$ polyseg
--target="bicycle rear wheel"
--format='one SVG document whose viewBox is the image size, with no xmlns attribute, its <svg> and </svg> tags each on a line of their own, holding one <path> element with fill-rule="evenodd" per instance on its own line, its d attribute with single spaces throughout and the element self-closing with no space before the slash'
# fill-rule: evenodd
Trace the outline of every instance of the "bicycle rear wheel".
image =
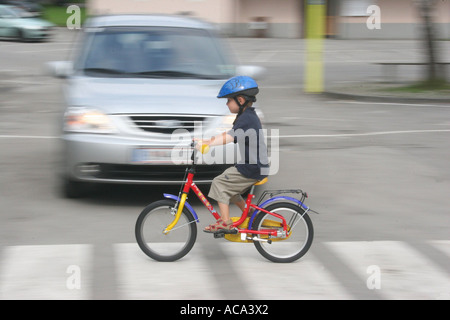
<svg viewBox="0 0 450 320">
<path fill-rule="evenodd" d="M 303 208 L 292 203 L 275 203 L 265 208 L 268 211 L 275 213 L 284 217 L 288 225 L 288 233 L 286 238 L 269 237 L 266 235 L 256 235 L 261 241 L 254 240 L 254 244 L 259 253 L 272 262 L 287 263 L 295 261 L 304 255 L 309 249 L 312 243 L 314 234 L 312 222 L 310 218 Z M 252 229 L 257 231 L 264 230 L 274 230 L 283 231 L 281 224 L 282 220 L 266 213 L 260 212 L 255 219 L 252 225 Z"/>
<path fill-rule="evenodd" d="M 177 210 L 175 201 L 171 200 L 161 200 L 148 205 L 141 213 L 136 221 L 135 232 L 136 239 L 139 246 L 143 252 L 154 260 L 167 262 L 178 260 L 187 254 L 192 248 L 196 240 L 197 232 L 196 222 L 190 211 L 185 208 L 182 211 L 180 219 L 173 229 L 167 234 L 162 233 L 165 229 L 174 219 Z"/>
</svg>

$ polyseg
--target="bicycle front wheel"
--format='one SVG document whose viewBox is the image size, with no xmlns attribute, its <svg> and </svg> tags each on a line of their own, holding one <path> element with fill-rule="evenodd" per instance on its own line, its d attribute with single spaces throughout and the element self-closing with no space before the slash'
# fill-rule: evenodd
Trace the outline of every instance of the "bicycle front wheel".
<svg viewBox="0 0 450 320">
<path fill-rule="evenodd" d="M 269 237 L 266 235 L 256 235 L 260 241 L 254 239 L 254 244 L 259 253 L 272 262 L 287 263 L 295 261 L 304 255 L 309 249 L 312 243 L 314 234 L 312 222 L 310 218 L 303 208 L 295 204 L 287 203 L 275 203 L 265 208 L 268 211 L 275 213 L 284 217 L 288 225 L 287 235 L 285 238 L 281 237 Z M 252 229 L 257 231 L 268 230 L 283 231 L 281 219 L 266 213 L 260 211 L 252 225 Z"/>
<path fill-rule="evenodd" d="M 192 248 L 196 240 L 197 232 L 196 221 L 189 210 L 184 208 L 181 214 L 179 221 L 169 233 L 165 234 L 163 232 L 168 225 L 174 220 L 177 209 L 175 206 L 176 202 L 172 200 L 160 200 L 149 205 L 142 211 L 137 220 L 135 228 L 135 234 L 137 242 L 143 252 L 154 260 L 167 262 L 178 260 L 187 254 Z"/>
</svg>

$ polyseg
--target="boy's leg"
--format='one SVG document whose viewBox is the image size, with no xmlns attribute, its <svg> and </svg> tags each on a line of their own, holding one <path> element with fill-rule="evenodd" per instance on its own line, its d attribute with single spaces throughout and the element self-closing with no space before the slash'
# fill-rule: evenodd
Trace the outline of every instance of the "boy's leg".
<svg viewBox="0 0 450 320">
<path fill-rule="evenodd" d="M 243 212 L 244 212 L 246 205 L 246 201 L 242 198 L 243 197 L 239 195 L 237 196 L 232 198 L 231 201 Z M 249 213 L 249 214 L 253 213 L 254 209 L 255 208 L 250 208 Z"/>
<path fill-rule="evenodd" d="M 204 231 L 207 232 L 216 232 L 222 230 L 228 230 L 232 229 L 232 221 L 229 216 L 229 205 L 222 202 L 218 202 L 219 209 L 221 217 L 216 223 L 205 227 Z"/>
<path fill-rule="evenodd" d="M 224 222 L 228 222 L 230 219 L 230 207 L 229 205 L 224 203 L 218 202 L 219 209 L 221 217 Z M 246 205 L 245 201 L 243 200 L 241 200 L 233 203 L 237 206 L 238 206 L 241 211 L 244 212 Z M 254 210 L 252 207 L 250 210 L 250 213 L 254 211 Z"/>
<path fill-rule="evenodd" d="M 221 217 L 224 222 L 229 222 L 230 218 L 229 209 L 229 205 L 224 203 L 218 202 L 218 204 L 220 212 Z"/>
<path fill-rule="evenodd" d="M 257 180 L 245 178 L 239 173 L 235 167 L 230 167 L 213 180 L 208 197 L 217 201 L 218 203 L 221 219 L 216 224 L 206 227 L 204 231 L 210 232 L 215 230 L 218 228 L 222 229 L 224 228 L 231 228 L 231 224 L 229 204 L 231 202 L 236 203 L 242 211 L 245 209 L 245 202 L 240 195 L 244 191 L 257 181 Z"/>
<path fill-rule="evenodd" d="M 241 201 L 235 202 L 235 205 L 239 207 L 239 209 L 243 212 L 245 209 L 245 201 L 243 200 L 239 200 Z"/>
</svg>

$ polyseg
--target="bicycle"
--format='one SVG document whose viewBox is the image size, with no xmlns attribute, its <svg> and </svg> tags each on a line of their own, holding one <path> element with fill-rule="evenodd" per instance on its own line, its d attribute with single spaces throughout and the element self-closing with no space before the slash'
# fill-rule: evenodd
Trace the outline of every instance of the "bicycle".
<svg viewBox="0 0 450 320">
<path fill-rule="evenodd" d="M 267 183 L 267 177 L 251 187 L 246 199 L 246 206 L 240 217 L 231 217 L 234 229 L 213 233 L 214 238 L 224 238 L 229 241 L 245 243 L 253 243 L 260 254 L 271 261 L 285 263 L 292 262 L 302 257 L 310 249 L 314 235 L 313 224 L 307 212 L 316 212 L 304 204 L 304 200 L 308 197 L 307 193 L 300 189 L 280 190 L 267 190 L 262 193 L 256 204 L 252 203 L 255 187 Z M 199 218 L 192 206 L 186 200 L 191 189 L 217 221 L 221 217 L 194 182 L 195 170 L 195 141 L 189 146 L 193 149 L 191 157 L 192 164 L 186 168 L 185 176 L 178 196 L 165 193 L 163 195 L 165 199 L 156 201 L 145 207 L 138 217 L 135 227 L 135 234 L 138 245 L 146 255 L 157 261 L 175 261 L 185 256 L 192 249 L 197 237 L 197 225 Z M 300 194 L 299 199 L 281 194 Z M 201 153 L 208 152 L 202 148 Z"/>
</svg>

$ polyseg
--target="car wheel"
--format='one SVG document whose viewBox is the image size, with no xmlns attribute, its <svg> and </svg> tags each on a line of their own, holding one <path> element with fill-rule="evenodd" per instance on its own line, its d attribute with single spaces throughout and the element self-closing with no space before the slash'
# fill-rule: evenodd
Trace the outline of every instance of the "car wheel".
<svg viewBox="0 0 450 320">
<path fill-rule="evenodd" d="M 18 41 L 23 42 L 26 40 L 24 34 L 24 33 L 21 29 L 17 29 L 15 34 L 17 35 L 15 37 Z"/>
</svg>

